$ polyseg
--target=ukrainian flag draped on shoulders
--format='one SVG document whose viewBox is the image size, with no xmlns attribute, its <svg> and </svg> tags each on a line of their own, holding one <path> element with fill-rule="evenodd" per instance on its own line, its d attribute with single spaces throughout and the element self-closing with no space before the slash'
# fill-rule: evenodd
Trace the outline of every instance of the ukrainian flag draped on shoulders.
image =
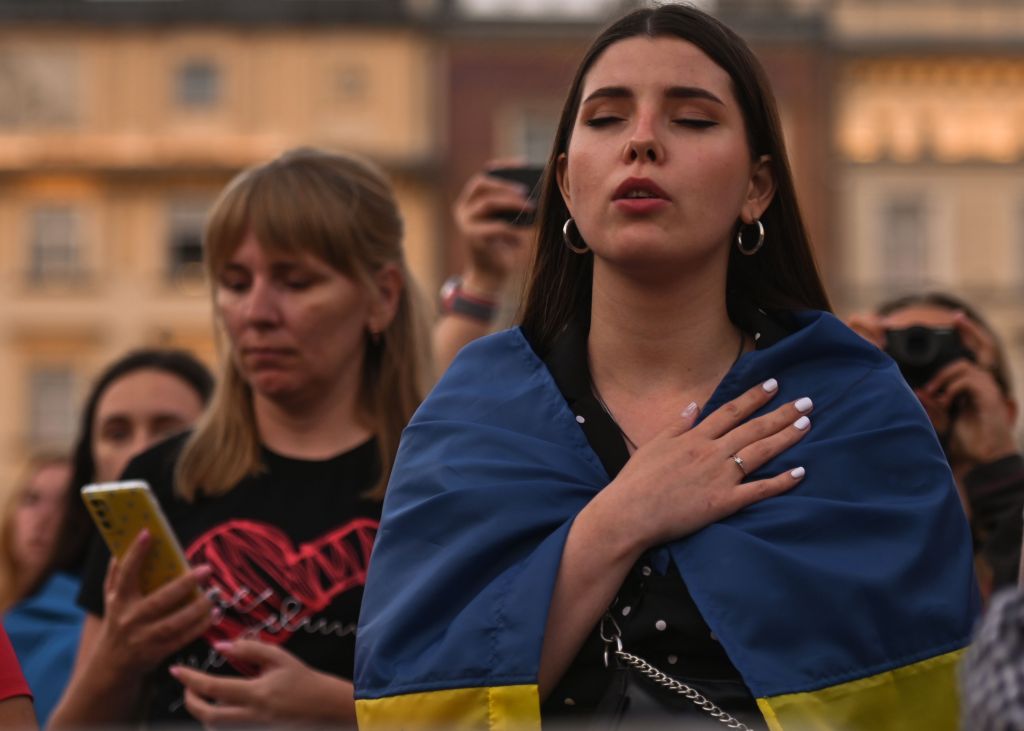
<svg viewBox="0 0 1024 731">
<path fill-rule="evenodd" d="M 891 360 L 825 312 L 797 313 L 795 331 L 770 347 L 744 355 L 721 382 L 702 416 L 767 378 L 778 378 L 781 392 L 764 410 L 807 395 L 816 403 L 809 436 L 750 476 L 754 480 L 803 464 L 807 476 L 794 490 L 759 503 L 667 546 L 703 616 L 756 698 L 770 729 L 851 731 L 950 730 L 957 728 L 955 666 L 979 611 L 970 536 L 947 464 L 928 419 Z M 407 728 L 510 729 L 540 727 L 537 675 L 546 617 L 566 535 L 576 514 L 610 481 L 551 376 L 520 331 L 514 328 L 467 345 L 416 414 L 403 435 L 372 557 L 358 631 L 355 684 L 359 725 L 365 731 Z"/>
</svg>

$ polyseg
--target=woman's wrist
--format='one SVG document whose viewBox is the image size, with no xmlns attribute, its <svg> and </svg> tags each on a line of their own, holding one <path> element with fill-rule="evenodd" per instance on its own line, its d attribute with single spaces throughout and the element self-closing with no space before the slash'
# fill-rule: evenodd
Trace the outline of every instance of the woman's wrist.
<svg viewBox="0 0 1024 731">
<path fill-rule="evenodd" d="M 471 266 L 461 276 L 462 289 L 471 296 L 496 302 L 501 298 L 505 285 L 505 279 L 497 275 L 481 271 Z"/>
<path fill-rule="evenodd" d="M 620 491 L 614 489 L 615 480 L 596 495 L 580 513 L 576 520 L 577 525 L 593 536 L 607 553 L 604 559 L 614 566 L 619 565 L 629 568 L 638 560 L 641 555 L 653 545 L 652 541 L 645 535 L 645 531 L 630 519 L 630 505 L 622 504 Z M 584 526 L 579 526 L 582 519 Z"/>
<path fill-rule="evenodd" d="M 319 671 L 313 671 L 313 697 L 309 698 L 311 707 L 318 716 L 315 720 L 333 724 L 351 725 L 355 720 L 354 699 L 354 689 L 351 682 L 337 676 Z"/>
<path fill-rule="evenodd" d="M 115 639 L 111 638 L 104 627 L 87 662 L 88 674 L 99 683 L 116 687 L 134 683 L 142 688 L 142 679 L 155 668 L 134 662 L 123 653 L 118 651 Z"/>
<path fill-rule="evenodd" d="M 454 276 L 445 281 L 440 290 L 440 304 L 441 312 L 446 315 L 455 314 L 489 325 L 497 314 L 500 296 L 492 281 L 483 276 L 470 273 L 465 276 Z"/>
</svg>

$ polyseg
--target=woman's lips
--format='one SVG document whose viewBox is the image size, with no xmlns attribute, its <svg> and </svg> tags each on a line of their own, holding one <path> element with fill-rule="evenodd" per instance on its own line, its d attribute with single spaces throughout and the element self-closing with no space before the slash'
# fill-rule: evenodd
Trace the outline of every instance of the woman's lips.
<svg viewBox="0 0 1024 731">
<path fill-rule="evenodd" d="M 260 364 L 266 363 L 269 364 L 277 362 L 287 357 L 293 353 L 290 349 L 280 348 L 274 348 L 257 347 L 253 348 L 245 348 L 241 351 L 243 356 L 249 363 Z"/>
<path fill-rule="evenodd" d="M 670 203 L 668 194 L 650 178 L 643 178 L 631 177 L 622 181 L 612 194 L 613 204 L 619 211 L 629 215 L 641 215 L 656 212 Z"/>
<path fill-rule="evenodd" d="M 621 198 L 615 200 L 613 204 L 617 210 L 629 215 L 641 215 L 655 212 L 669 205 L 669 201 L 661 198 Z"/>
<path fill-rule="evenodd" d="M 621 182 L 614 191 L 612 196 L 613 200 L 626 199 L 630 199 L 630 195 L 634 193 L 642 193 L 651 198 L 663 199 L 667 201 L 671 198 L 659 185 L 652 180 L 648 178 L 629 177 Z"/>
</svg>

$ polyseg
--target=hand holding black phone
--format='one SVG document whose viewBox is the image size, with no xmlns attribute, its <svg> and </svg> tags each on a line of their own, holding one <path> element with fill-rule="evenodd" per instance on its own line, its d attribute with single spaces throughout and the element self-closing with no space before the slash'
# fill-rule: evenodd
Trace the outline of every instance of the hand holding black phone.
<svg viewBox="0 0 1024 731">
<path fill-rule="evenodd" d="M 521 184 L 527 189 L 527 200 L 535 206 L 539 198 L 541 184 L 545 167 L 537 165 L 525 165 L 495 168 L 487 171 L 488 175 Z M 532 226 L 535 219 L 535 209 L 530 210 L 505 210 L 495 213 L 492 218 L 502 220 L 517 226 Z"/>
</svg>

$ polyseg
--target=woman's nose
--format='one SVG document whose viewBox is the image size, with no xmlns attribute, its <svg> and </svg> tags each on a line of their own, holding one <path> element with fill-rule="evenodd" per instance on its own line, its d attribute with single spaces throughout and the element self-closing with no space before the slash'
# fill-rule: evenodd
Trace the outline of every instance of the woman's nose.
<svg viewBox="0 0 1024 731">
<path fill-rule="evenodd" d="M 653 120 L 641 116 L 632 131 L 624 151 L 624 161 L 629 164 L 637 161 L 655 163 L 664 161 L 664 149 L 659 140 L 656 133 Z"/>
<path fill-rule="evenodd" d="M 661 156 L 658 153 L 657 146 L 653 140 L 632 140 L 629 145 L 628 154 L 630 163 L 642 159 L 651 162 L 657 162 Z"/>
<path fill-rule="evenodd" d="M 245 311 L 246 317 L 251 324 L 261 325 L 274 324 L 279 320 L 279 310 L 276 295 L 272 286 L 267 282 L 254 282 L 248 294 Z"/>
</svg>

